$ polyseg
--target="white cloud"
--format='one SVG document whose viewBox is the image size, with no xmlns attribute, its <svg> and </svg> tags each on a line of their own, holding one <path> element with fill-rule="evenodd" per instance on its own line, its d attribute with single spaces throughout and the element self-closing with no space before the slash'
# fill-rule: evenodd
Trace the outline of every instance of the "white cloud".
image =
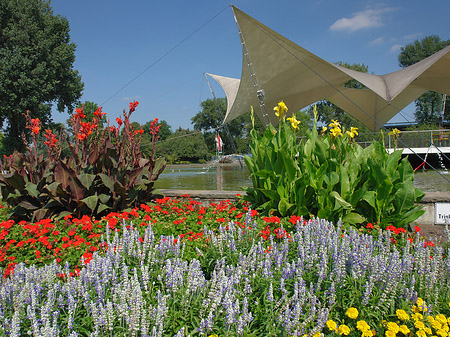
<svg viewBox="0 0 450 337">
<path fill-rule="evenodd" d="M 390 52 L 391 53 L 397 53 L 401 48 L 402 47 L 404 46 L 400 44 L 395 44 L 391 47 Z"/>
<path fill-rule="evenodd" d="M 423 33 L 417 32 L 419 33 L 414 33 L 407 35 L 406 34 L 403 38 L 403 40 L 408 41 L 412 40 L 416 40 L 422 36 L 423 36 Z"/>
<path fill-rule="evenodd" d="M 348 18 L 342 18 L 337 20 L 330 26 L 330 30 L 338 31 L 342 31 L 346 30 L 354 32 L 354 31 L 382 26 L 383 24 L 383 14 L 391 11 L 394 9 L 389 7 L 378 9 L 368 9 L 360 12 L 354 13 L 352 17 Z"/>
<path fill-rule="evenodd" d="M 370 44 L 371 46 L 383 44 L 385 39 L 384 37 L 380 37 L 378 38 L 373 40 L 369 42 L 369 46 Z"/>
</svg>

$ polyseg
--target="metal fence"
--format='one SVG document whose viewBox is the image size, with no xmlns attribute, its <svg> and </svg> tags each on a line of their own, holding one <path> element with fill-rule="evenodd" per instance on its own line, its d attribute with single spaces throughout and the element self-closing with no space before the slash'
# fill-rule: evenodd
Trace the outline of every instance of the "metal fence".
<svg viewBox="0 0 450 337">
<path fill-rule="evenodd" d="M 398 138 L 397 144 L 395 144 L 395 136 L 384 134 L 385 144 L 388 149 L 391 149 L 395 147 L 400 148 L 429 148 L 432 144 L 437 147 L 450 147 L 450 129 L 443 129 L 441 130 L 424 130 L 402 131 Z M 365 147 L 371 144 L 373 140 L 380 140 L 382 136 L 378 131 L 373 133 L 366 133 L 360 134 L 361 140 L 357 141 L 361 146 Z"/>
</svg>

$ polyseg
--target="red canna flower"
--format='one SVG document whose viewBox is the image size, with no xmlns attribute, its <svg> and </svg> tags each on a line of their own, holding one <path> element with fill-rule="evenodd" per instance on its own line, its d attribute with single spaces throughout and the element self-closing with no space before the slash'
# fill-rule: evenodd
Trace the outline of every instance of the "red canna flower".
<svg viewBox="0 0 450 337">
<path fill-rule="evenodd" d="M 130 102 L 129 105 L 129 111 L 130 113 L 134 112 L 136 108 L 139 103 L 140 102 L 134 101 L 132 102 Z"/>
</svg>

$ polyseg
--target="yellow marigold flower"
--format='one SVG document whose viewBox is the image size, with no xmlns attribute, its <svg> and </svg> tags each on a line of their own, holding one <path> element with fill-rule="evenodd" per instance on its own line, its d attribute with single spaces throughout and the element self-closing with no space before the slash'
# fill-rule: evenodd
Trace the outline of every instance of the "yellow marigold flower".
<svg viewBox="0 0 450 337">
<path fill-rule="evenodd" d="M 366 321 L 362 320 L 361 320 L 357 322 L 357 329 L 363 332 L 371 329 L 370 328 L 370 327 Z"/>
<path fill-rule="evenodd" d="M 426 327 L 422 330 L 425 331 L 426 334 L 431 335 L 432 334 L 432 330 L 430 328 Z"/>
<path fill-rule="evenodd" d="M 395 333 L 389 330 L 385 331 L 385 336 L 388 337 L 395 337 L 396 335 Z"/>
<path fill-rule="evenodd" d="M 321 336 L 321 332 L 317 332 L 312 336 L 315 337 L 320 337 Z"/>
<path fill-rule="evenodd" d="M 358 317 L 358 313 L 359 314 L 357 309 L 352 307 L 350 308 L 348 308 L 346 312 L 346 316 L 352 319 L 356 319 Z"/>
<path fill-rule="evenodd" d="M 431 323 L 431 327 L 436 330 L 438 330 L 442 328 L 442 324 L 437 320 L 435 320 Z"/>
<path fill-rule="evenodd" d="M 443 327 L 441 328 L 447 332 L 449 332 L 450 329 L 448 325 L 447 324 L 443 324 L 442 326 Z"/>
<path fill-rule="evenodd" d="M 412 317 L 415 321 L 419 321 L 423 319 L 423 315 L 421 313 L 417 312 L 413 314 L 412 313 Z"/>
<path fill-rule="evenodd" d="M 440 329 L 436 331 L 436 334 L 439 336 L 443 337 L 447 337 L 447 332 L 445 330 L 441 329 Z"/>
<path fill-rule="evenodd" d="M 327 131 L 327 127 L 325 126 L 323 126 L 321 132 L 321 134 L 323 134 Z"/>
<path fill-rule="evenodd" d="M 450 324 L 450 317 L 447 318 L 447 323 Z"/>
<path fill-rule="evenodd" d="M 346 335 L 346 336 L 350 334 L 350 329 L 347 325 L 343 324 L 339 326 L 337 332 L 341 335 Z"/>
<path fill-rule="evenodd" d="M 425 329 L 425 324 L 421 321 L 416 321 L 414 324 L 414 325 L 417 329 L 421 330 Z"/>
<path fill-rule="evenodd" d="M 424 332 L 426 331 L 420 330 L 416 332 L 416 336 L 419 337 L 427 337 L 427 334 Z"/>
<path fill-rule="evenodd" d="M 212 334 L 214 335 L 210 335 L 209 337 L 218 337 L 218 335 L 216 334 Z"/>
<path fill-rule="evenodd" d="M 410 318 L 410 316 L 405 312 L 407 311 L 403 310 L 399 309 L 401 310 L 396 310 L 396 314 L 399 320 L 404 321 L 409 320 Z"/>
<path fill-rule="evenodd" d="M 417 300 L 416 304 L 419 306 L 423 306 L 424 302 L 422 298 L 418 297 Z"/>
<path fill-rule="evenodd" d="M 419 313 L 421 310 L 422 312 L 421 307 L 415 305 L 412 307 L 412 311 L 415 313 Z"/>
<path fill-rule="evenodd" d="M 366 331 L 362 331 L 362 333 L 361 337 L 371 337 L 375 336 L 375 330 L 364 330 Z"/>
<path fill-rule="evenodd" d="M 287 120 L 291 123 L 291 127 L 294 129 L 297 129 L 299 124 L 300 124 L 300 121 L 296 120 L 296 118 L 294 114 L 292 117 L 287 118 Z"/>
<path fill-rule="evenodd" d="M 436 320 L 440 322 L 442 324 L 447 324 L 447 320 L 445 316 L 442 314 L 440 314 L 436 316 Z"/>
<path fill-rule="evenodd" d="M 337 329 L 337 325 L 336 322 L 332 320 L 328 320 L 326 323 L 327 328 L 331 331 L 335 331 Z"/>
<path fill-rule="evenodd" d="M 341 127 L 340 123 L 336 120 L 332 120 L 332 123 L 329 124 L 329 127 L 332 128 L 341 128 Z"/>
<path fill-rule="evenodd" d="M 427 321 L 430 323 L 434 322 L 435 320 L 435 318 L 434 317 L 430 315 L 431 316 L 426 316 Z"/>
<path fill-rule="evenodd" d="M 277 106 L 272 109 L 277 112 L 275 112 L 275 113 L 278 118 L 280 119 L 282 118 L 284 113 L 288 111 L 288 109 L 284 102 L 285 101 L 280 101 Z"/>
<path fill-rule="evenodd" d="M 392 322 L 388 322 L 387 327 L 388 330 L 394 332 L 396 335 L 400 330 L 400 329 L 398 325 L 396 324 L 398 323 Z"/>
<path fill-rule="evenodd" d="M 397 136 L 401 134 L 401 131 L 399 129 L 395 128 L 390 132 L 387 134 L 390 135 Z"/>
<path fill-rule="evenodd" d="M 407 335 L 409 332 L 410 334 L 410 329 L 405 325 L 400 325 L 399 330 L 402 334 Z"/>
</svg>

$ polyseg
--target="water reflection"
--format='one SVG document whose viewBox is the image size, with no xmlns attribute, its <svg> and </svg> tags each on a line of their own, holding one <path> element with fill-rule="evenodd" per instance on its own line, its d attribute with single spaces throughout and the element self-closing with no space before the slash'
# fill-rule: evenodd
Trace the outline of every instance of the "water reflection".
<svg viewBox="0 0 450 337">
<path fill-rule="evenodd" d="M 242 186 L 250 186 L 251 182 L 248 170 L 244 165 L 242 168 L 238 165 L 226 165 L 222 166 L 217 166 L 206 169 L 202 167 L 194 166 L 168 166 L 160 176 L 155 184 L 155 188 L 166 189 L 208 190 L 217 190 L 240 191 Z"/>
<path fill-rule="evenodd" d="M 186 166 L 168 166 L 155 184 L 155 188 L 168 189 L 205 190 L 217 190 L 240 191 L 242 187 L 246 187 L 251 186 L 251 181 L 247 167 L 245 165 L 241 168 L 239 165 L 231 166 L 233 165 L 218 166 L 207 169 L 200 166 Z M 415 175 L 415 186 L 426 192 L 435 191 L 450 192 L 450 175 L 444 171 L 437 172 L 430 170 L 424 171 L 418 170 Z"/>
</svg>

